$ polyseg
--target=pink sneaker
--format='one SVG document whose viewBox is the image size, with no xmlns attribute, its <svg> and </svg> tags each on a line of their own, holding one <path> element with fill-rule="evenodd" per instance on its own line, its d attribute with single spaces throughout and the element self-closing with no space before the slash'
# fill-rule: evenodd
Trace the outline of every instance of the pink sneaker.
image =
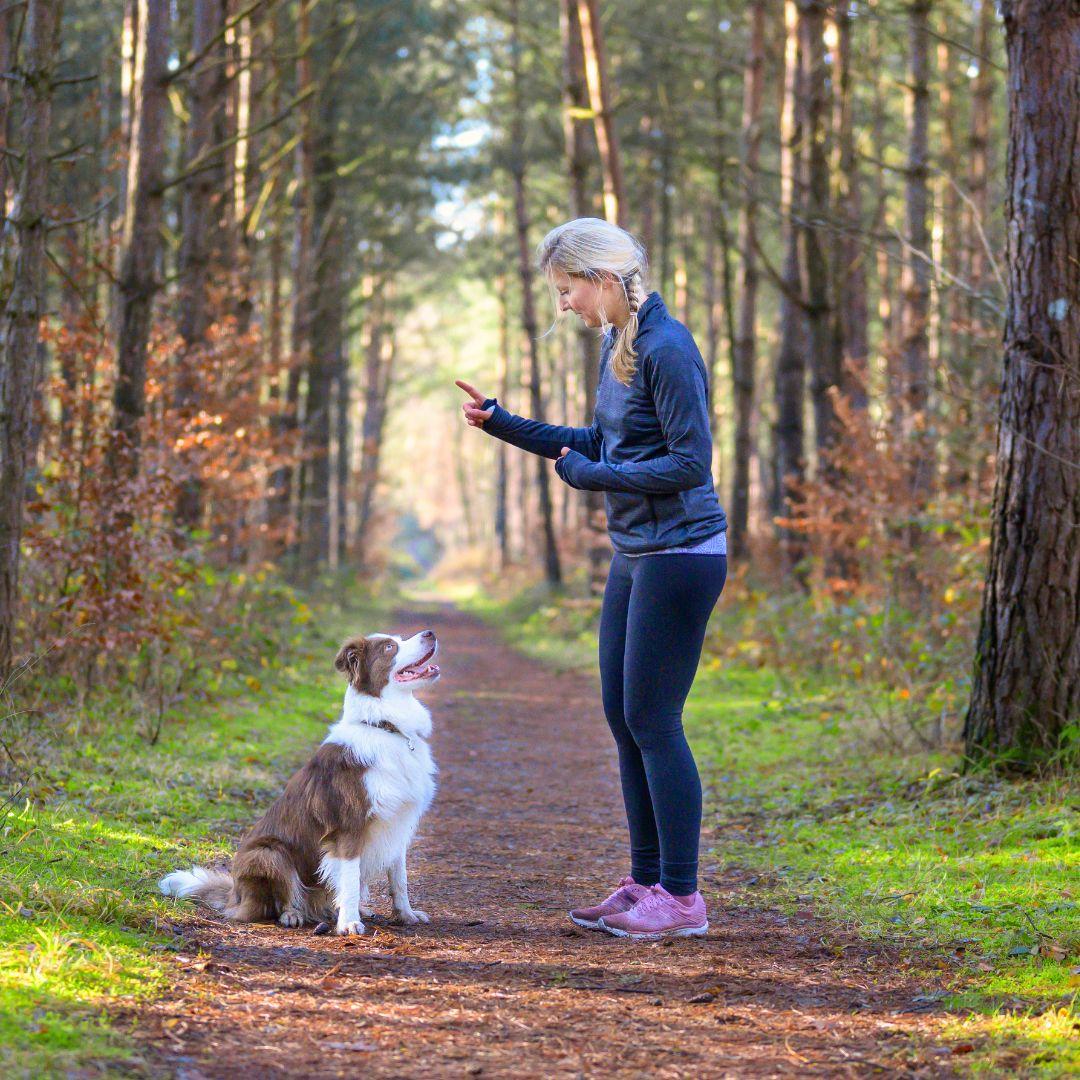
<svg viewBox="0 0 1080 1080">
<path fill-rule="evenodd" d="M 572 909 L 568 914 L 574 923 L 585 928 L 596 929 L 601 927 L 601 919 L 607 916 L 613 916 L 627 911 L 649 894 L 649 888 L 638 884 L 628 875 L 621 880 L 619 888 L 598 905 L 592 907 Z"/>
<path fill-rule="evenodd" d="M 657 940 L 664 937 L 704 936 L 708 929 L 705 904 L 700 892 L 695 893 L 689 903 L 683 903 L 657 884 L 649 888 L 645 896 L 629 910 L 600 917 L 599 928 L 617 936 L 639 940 Z"/>
</svg>

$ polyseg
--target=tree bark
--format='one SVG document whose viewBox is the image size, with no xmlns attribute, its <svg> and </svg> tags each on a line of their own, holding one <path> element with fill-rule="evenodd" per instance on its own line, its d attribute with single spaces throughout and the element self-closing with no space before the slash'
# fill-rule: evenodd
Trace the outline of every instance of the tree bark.
<svg viewBox="0 0 1080 1080">
<path fill-rule="evenodd" d="M 732 372 L 735 418 L 732 496 L 730 507 L 731 556 L 743 560 L 749 553 L 749 512 L 750 468 L 754 437 L 754 401 L 756 358 L 756 313 L 758 280 L 757 249 L 757 186 L 760 161 L 762 99 L 764 90 L 766 9 L 765 0 L 754 0 L 748 12 L 749 40 L 744 73 L 742 127 L 743 197 L 739 224 L 738 245 L 742 267 L 742 286 L 738 303 L 737 329 L 732 351 Z"/>
<path fill-rule="evenodd" d="M 389 285 L 376 285 L 369 307 L 369 330 L 366 354 L 363 392 L 364 404 L 361 426 L 361 457 L 357 486 L 357 519 L 356 546 L 360 559 L 364 564 L 373 520 L 374 498 L 378 482 L 383 434 L 394 358 L 394 337 L 385 313 L 385 291 Z"/>
<path fill-rule="evenodd" d="M 783 103 L 781 114 L 781 215 L 785 256 L 782 270 L 784 286 L 780 301 L 780 343 L 775 368 L 774 394 L 776 418 L 773 445 L 774 462 L 771 507 L 774 515 L 791 516 L 791 485 L 800 483 L 805 476 L 804 419 L 806 356 L 808 333 L 804 309 L 797 299 L 800 289 L 798 230 L 796 219 L 800 217 L 804 186 L 801 160 L 804 120 L 804 92 L 803 61 L 798 29 L 798 15 L 795 0 L 785 0 L 785 69 Z M 780 530 L 789 563 L 798 563 L 803 545 L 798 535 Z"/>
<path fill-rule="evenodd" d="M 604 211 L 607 220 L 625 228 L 626 203 L 619 145 L 610 104 L 609 78 L 604 41 L 597 0 L 576 0 L 581 36 L 586 77 L 603 173 Z"/>
<path fill-rule="evenodd" d="M 899 395 L 900 379 L 896 370 L 898 352 L 896 341 L 895 267 L 898 261 L 894 242 L 883 238 L 878 244 L 875 265 L 876 276 L 877 316 L 880 333 L 877 350 L 885 359 L 886 374 L 885 403 L 890 427 L 898 428 L 900 416 Z M 885 58 L 881 23 L 874 19 L 868 28 L 869 46 L 868 50 L 873 84 L 873 104 L 871 134 L 872 155 L 876 161 L 884 163 L 889 143 L 887 128 L 888 112 L 887 91 L 889 80 Z M 882 236 L 886 229 L 889 189 L 885 167 L 879 165 L 874 172 L 874 211 L 871 222 L 871 235 Z"/>
<path fill-rule="evenodd" d="M 223 51 L 219 43 L 225 18 L 223 0 L 194 0 L 191 47 L 193 56 L 200 58 L 190 73 L 189 112 L 181 214 L 182 232 L 179 256 L 179 300 L 177 324 L 184 346 L 177 371 L 175 406 L 190 423 L 197 409 L 201 382 L 200 357 L 211 321 L 209 287 L 212 251 L 221 228 L 225 181 L 224 158 L 216 147 L 221 143 L 218 115 L 224 110 L 225 72 Z M 186 475 L 180 491 L 176 513 L 177 523 L 184 528 L 196 528 L 202 516 L 202 486 L 196 462 L 189 460 L 184 463 Z"/>
<path fill-rule="evenodd" d="M 301 422 L 299 414 L 301 379 L 309 353 L 310 313 L 312 298 L 315 149 L 314 96 L 313 92 L 311 10 L 316 0 L 300 0 L 296 24 L 297 55 L 296 60 L 297 95 L 303 99 L 298 107 L 298 134 L 294 157 L 293 235 L 290 346 L 283 407 L 278 420 L 279 433 L 287 453 Z M 293 492 L 296 471 L 290 462 L 275 472 L 272 484 L 271 520 L 282 536 L 285 552 L 292 550 L 298 529 L 292 519 Z"/>
<path fill-rule="evenodd" d="M 158 266 L 161 250 L 165 132 L 168 114 L 166 90 L 167 65 L 170 48 L 170 5 L 168 0 L 139 0 L 138 31 L 133 89 L 132 149 L 128 165 L 128 211 L 125 215 L 119 288 L 118 371 L 114 395 L 113 438 L 110 450 L 111 473 L 135 476 L 139 468 L 140 428 L 145 409 L 146 361 L 155 297 L 159 287 Z"/>
<path fill-rule="evenodd" d="M 991 59 L 996 22 L 995 0 L 981 0 L 976 41 L 978 72 L 974 80 L 972 97 L 971 130 L 968 144 L 970 169 L 968 181 L 970 196 L 970 212 L 965 223 L 965 231 L 970 247 L 968 274 L 969 282 L 977 294 L 987 286 L 987 253 L 980 232 L 986 235 L 990 215 L 989 192 L 990 163 L 989 158 L 993 102 L 996 77 Z M 977 296 L 970 301 L 970 316 L 975 327 L 984 322 L 981 302 Z"/>
<path fill-rule="evenodd" d="M 28 0 L 24 33 L 24 57 L 20 66 L 23 101 L 21 128 L 22 166 L 12 210 L 5 222 L 4 245 L 10 248 L 14 275 L 0 325 L 0 587 L 0 680 L 10 671 L 13 649 L 13 634 L 18 597 L 18 579 L 25 479 L 34 402 L 41 373 L 39 359 L 39 325 L 44 308 L 48 183 L 54 82 L 62 8 L 61 0 Z"/>
<path fill-rule="evenodd" d="M 304 419 L 304 478 L 301 511 L 301 562 L 306 570 L 329 560 L 331 489 L 331 400 L 333 384 L 341 365 L 343 324 L 342 281 L 342 233 L 344 228 L 338 203 L 336 131 L 337 121 L 337 94 L 329 87 L 318 108 L 315 168 L 314 222 L 316 242 L 310 329 L 310 349 Z"/>
<path fill-rule="evenodd" d="M 837 337 L 838 323 L 834 318 L 833 273 L 827 236 L 831 221 L 829 159 L 829 109 L 824 38 L 826 6 L 825 0 L 799 0 L 800 22 L 805 69 L 805 160 L 806 185 L 800 234 L 802 294 L 809 328 L 810 351 L 811 393 L 815 423 L 815 442 L 819 451 L 819 472 L 831 472 L 831 464 L 820 453 L 834 446 L 837 438 L 836 417 L 833 395 L 841 380 L 842 347 Z"/>
<path fill-rule="evenodd" d="M 854 134 L 852 74 L 852 38 L 854 21 L 850 0 L 837 0 L 833 17 L 836 29 L 834 117 L 835 151 L 835 204 L 838 220 L 837 236 L 832 255 L 838 323 L 837 337 L 843 348 L 841 388 L 855 409 L 864 410 L 868 407 L 867 383 L 869 350 L 866 257 L 863 242 L 861 178 Z"/>
<path fill-rule="evenodd" d="M 510 565 L 510 541 L 508 445 L 501 440 L 496 440 L 496 473 L 494 527 L 499 569 L 504 570 Z M 497 380 L 497 393 L 502 401 L 508 400 L 510 385 L 510 312 L 508 292 L 508 283 L 505 274 L 501 273 L 496 278 L 495 287 L 499 305 L 499 323 L 500 343 Z M 500 211 L 497 232 L 501 239 L 502 232 Z"/>
<path fill-rule="evenodd" d="M 0 71 L 10 72 L 14 69 L 17 50 L 17 28 L 19 24 L 21 12 L 14 6 L 6 6 L 0 13 Z M 11 146 L 10 134 L 11 84 L 10 79 L 1 79 L 0 84 L 0 139 L 5 150 Z M 6 213 L 9 200 L 9 188 L 11 177 L 7 156 L 0 154 L 0 208 Z"/>
<path fill-rule="evenodd" d="M 351 472 L 350 449 L 351 444 L 352 386 L 350 356 L 342 333 L 342 339 L 339 345 L 337 370 L 334 383 L 335 417 L 334 433 L 335 457 L 334 495 L 335 501 L 334 532 L 331 538 L 331 562 L 336 566 L 344 565 L 349 547 L 349 532 L 348 521 Z"/>
<path fill-rule="evenodd" d="M 1001 755 L 1021 765 L 1056 753 L 1070 724 L 1074 739 L 1080 708 L 1080 299 L 1077 288 L 1080 240 L 1080 143 L 1062 134 L 1080 131 L 1080 13 L 1072 0 L 1005 0 L 1001 9 L 1005 20 L 1010 114 L 1007 175 L 1008 267 L 1009 297 L 997 449 L 997 478 L 993 503 L 991 548 L 976 653 L 972 697 L 964 724 L 968 756 Z"/>
<path fill-rule="evenodd" d="M 903 430 L 905 437 L 918 447 L 909 483 L 911 496 L 918 506 L 929 497 L 934 473 L 934 445 L 930 429 L 929 405 L 930 373 L 928 323 L 931 282 L 928 185 L 929 163 L 928 139 L 929 129 L 929 13 L 932 0 L 912 0 L 909 7 L 909 57 L 908 160 L 905 175 L 905 197 L 907 242 L 901 288 L 903 307 L 902 316 Z"/>
<path fill-rule="evenodd" d="M 528 234 L 528 217 L 524 148 L 524 104 L 521 71 L 520 0 L 511 0 L 512 113 L 510 134 L 512 175 L 519 269 L 522 293 L 522 327 L 527 347 L 531 415 L 535 419 L 542 422 L 544 417 L 537 324 L 534 304 L 532 255 Z M 562 573 L 554 528 L 553 509 L 550 488 L 550 465 L 546 458 L 536 457 L 539 502 L 544 542 L 544 566 L 546 579 L 550 585 L 561 585 Z"/>
<path fill-rule="evenodd" d="M 570 185 L 570 213 L 575 218 L 590 215 L 590 204 L 588 189 L 588 151 L 584 117 L 589 107 L 589 96 L 585 78 L 584 58 L 577 0 L 560 0 L 560 26 L 563 49 L 563 88 L 564 142 Z M 584 492 L 587 538 L 587 551 L 590 591 L 597 595 L 602 592 L 611 551 L 605 524 L 602 492 Z M 595 334 L 577 320 L 574 332 L 575 350 L 584 390 L 584 423 L 592 423 L 599 372 L 598 343 Z"/>
</svg>

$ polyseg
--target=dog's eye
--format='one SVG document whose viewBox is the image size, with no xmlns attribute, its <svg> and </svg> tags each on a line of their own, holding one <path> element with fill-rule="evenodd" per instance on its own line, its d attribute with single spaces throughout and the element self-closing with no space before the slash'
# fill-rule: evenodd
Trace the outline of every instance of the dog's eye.
<svg viewBox="0 0 1080 1080">
<path fill-rule="evenodd" d="M 393 642 L 387 642 L 384 646 L 384 651 L 389 652 L 393 650 L 394 646 Z"/>
</svg>

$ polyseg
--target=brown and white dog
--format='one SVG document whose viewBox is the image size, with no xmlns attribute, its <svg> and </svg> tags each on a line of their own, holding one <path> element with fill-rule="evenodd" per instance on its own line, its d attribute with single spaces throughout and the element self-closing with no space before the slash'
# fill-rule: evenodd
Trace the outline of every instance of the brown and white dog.
<svg viewBox="0 0 1080 1080">
<path fill-rule="evenodd" d="M 241 922 L 276 920 L 287 928 L 334 917 L 338 935 L 363 934 L 362 914 L 370 917 L 368 882 L 386 872 L 396 920 L 408 924 L 429 921 L 426 913 L 410 906 L 405 854 L 420 820 L 434 797 L 436 768 L 427 743 L 431 730 L 431 714 L 413 695 L 437 681 L 441 669 L 432 662 L 439 646 L 434 632 L 426 630 L 407 638 L 379 633 L 351 639 L 341 647 L 334 665 L 349 678 L 342 715 L 311 760 L 290 778 L 283 793 L 243 839 L 227 874 L 198 868 L 170 873 L 158 885 L 166 896 L 195 898 Z"/>
</svg>

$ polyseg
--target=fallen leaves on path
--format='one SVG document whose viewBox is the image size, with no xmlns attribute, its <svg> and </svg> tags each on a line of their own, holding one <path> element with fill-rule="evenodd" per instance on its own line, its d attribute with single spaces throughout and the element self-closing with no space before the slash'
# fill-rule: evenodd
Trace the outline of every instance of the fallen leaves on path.
<svg viewBox="0 0 1080 1080">
<path fill-rule="evenodd" d="M 431 925 L 402 929 L 376 917 L 363 938 L 342 939 L 272 926 L 232 926 L 191 909 L 178 919 L 175 983 L 170 994 L 132 1014 L 155 1071 L 187 1078 L 363 1076 L 373 1077 L 650 1075 L 660 1077 L 950 1075 L 948 1061 L 921 1046 L 939 1021 L 917 1004 L 927 987 L 912 983 L 893 954 L 820 925 L 808 910 L 791 917 L 753 905 L 752 886 L 737 868 L 710 873 L 702 883 L 712 919 L 708 938 L 641 944 L 582 930 L 566 921 L 566 908 L 605 894 L 625 871 L 625 843 L 614 753 L 592 681 L 577 674 L 552 673 L 501 644 L 493 630 L 448 609 L 437 616 L 402 613 L 398 628 L 434 624 L 443 643 L 444 679 L 431 695 L 441 790 L 411 855 L 412 897 L 432 914 Z"/>
</svg>

